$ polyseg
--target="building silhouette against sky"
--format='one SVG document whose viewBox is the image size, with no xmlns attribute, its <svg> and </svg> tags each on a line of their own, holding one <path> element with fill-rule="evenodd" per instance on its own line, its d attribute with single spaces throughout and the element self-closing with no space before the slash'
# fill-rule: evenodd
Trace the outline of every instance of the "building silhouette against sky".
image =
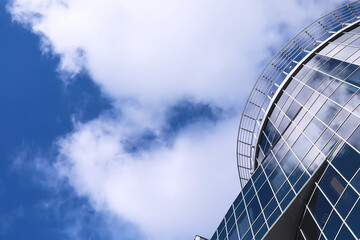
<svg viewBox="0 0 360 240">
<path fill-rule="evenodd" d="M 253 89 L 247 102 L 240 122 L 237 151 L 239 174 L 242 190 L 228 211 L 210 240 L 267 239 L 339 239 L 343 240 L 360 238 L 360 126 L 360 1 L 345 5 L 317 20 L 289 41 L 273 58 L 261 74 Z"/>
</svg>

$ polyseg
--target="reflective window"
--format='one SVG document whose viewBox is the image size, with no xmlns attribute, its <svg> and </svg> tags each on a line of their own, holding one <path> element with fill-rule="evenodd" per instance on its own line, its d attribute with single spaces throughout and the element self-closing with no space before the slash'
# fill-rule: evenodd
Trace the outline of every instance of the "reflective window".
<svg viewBox="0 0 360 240">
<path fill-rule="evenodd" d="M 330 239 L 335 239 L 335 237 L 342 223 L 342 221 L 335 211 L 333 211 L 324 229 L 324 232 L 327 238 Z"/>
<path fill-rule="evenodd" d="M 238 240 L 239 239 L 238 236 L 237 232 L 235 227 L 230 231 L 229 236 L 229 240 Z"/>
<path fill-rule="evenodd" d="M 347 187 L 336 206 L 336 208 L 339 212 L 341 216 L 345 219 L 350 210 L 353 206 L 358 197 L 358 196 L 354 190 L 350 187 Z"/>
<path fill-rule="evenodd" d="M 325 194 L 332 203 L 333 205 L 336 202 L 344 190 L 346 185 L 346 183 L 338 173 L 330 166 L 326 169 L 326 171 L 319 184 L 321 188 L 324 192 Z"/>
<path fill-rule="evenodd" d="M 316 220 L 321 227 L 323 227 L 326 221 L 327 220 L 332 209 L 331 205 L 329 203 L 321 192 L 317 189 L 314 193 L 310 202 L 309 207 L 311 210 Z"/>
<path fill-rule="evenodd" d="M 359 169 L 360 165 L 360 155 L 352 148 L 349 145 L 345 144 L 344 146 L 332 162 L 334 165 L 341 173 L 347 180 L 350 180 L 358 169 Z"/>
<path fill-rule="evenodd" d="M 360 226 L 359 222 L 360 210 L 360 201 L 358 201 L 354 208 L 351 212 L 347 220 L 347 222 L 349 226 L 357 237 L 358 238 L 360 238 Z"/>
</svg>

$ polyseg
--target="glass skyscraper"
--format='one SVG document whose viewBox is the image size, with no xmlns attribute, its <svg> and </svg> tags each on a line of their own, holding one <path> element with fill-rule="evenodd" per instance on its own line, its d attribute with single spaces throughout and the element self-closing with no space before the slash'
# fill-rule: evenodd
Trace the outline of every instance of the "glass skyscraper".
<svg viewBox="0 0 360 240">
<path fill-rule="evenodd" d="M 254 87 L 246 104 L 240 123 L 237 148 L 239 174 L 242 190 L 228 211 L 210 240 L 267 239 L 360 239 L 360 73 L 360 1 L 345 5 L 317 20 L 289 41 L 273 58 L 261 74 Z"/>
</svg>

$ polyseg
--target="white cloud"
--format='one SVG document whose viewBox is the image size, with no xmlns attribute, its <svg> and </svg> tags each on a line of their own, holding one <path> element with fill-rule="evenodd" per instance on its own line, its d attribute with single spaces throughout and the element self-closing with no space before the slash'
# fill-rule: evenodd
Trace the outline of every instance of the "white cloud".
<svg viewBox="0 0 360 240">
<path fill-rule="evenodd" d="M 204 126 L 199 124 L 191 126 L 178 135 L 173 146 L 163 145 L 137 155 L 132 155 L 123 150 L 122 140 L 145 128 L 160 131 L 165 123 L 164 111 L 182 98 L 191 97 L 196 101 L 207 102 L 226 109 L 232 108 L 238 112 L 263 66 L 264 61 L 269 59 L 271 47 L 279 48 L 290 37 L 316 18 L 334 8 L 338 1 L 330 0 L 325 3 L 314 0 L 297 1 L 267 0 L 254 1 L 216 0 L 142 0 L 132 1 L 94 0 L 15 0 L 8 6 L 13 18 L 42 37 L 42 51 L 57 54 L 61 57 L 60 72 L 74 76 L 81 71 L 87 71 L 104 93 L 115 100 L 115 117 L 103 116 L 90 122 L 79 125 L 75 132 L 63 137 L 58 143 L 60 153 L 58 157 L 57 169 L 66 177 L 78 193 L 88 197 L 99 211 L 106 209 L 129 221 L 139 225 L 150 239 L 180 239 L 191 238 L 195 232 L 206 235 L 211 233 L 238 191 L 235 163 L 235 144 L 238 116 L 223 119 L 214 125 Z"/>
</svg>

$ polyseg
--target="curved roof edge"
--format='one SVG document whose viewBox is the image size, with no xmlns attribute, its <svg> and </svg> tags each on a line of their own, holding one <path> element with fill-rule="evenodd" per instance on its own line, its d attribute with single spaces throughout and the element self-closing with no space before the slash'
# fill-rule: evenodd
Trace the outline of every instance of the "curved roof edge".
<svg viewBox="0 0 360 240">
<path fill-rule="evenodd" d="M 266 113 L 268 113 L 270 105 L 275 95 L 284 84 L 283 82 L 290 77 L 295 70 L 296 65 L 301 62 L 314 52 L 319 46 L 322 43 L 329 38 L 333 37 L 337 32 L 341 31 L 360 19 L 360 0 L 347 4 L 329 13 L 318 19 L 308 26 L 285 44 L 275 55 L 266 66 L 260 75 L 255 84 L 245 105 L 241 118 L 238 132 L 237 143 L 237 164 L 241 187 L 244 187 L 250 178 L 256 166 L 255 160 L 255 156 L 259 133 L 263 126 L 262 122 Z"/>
</svg>

